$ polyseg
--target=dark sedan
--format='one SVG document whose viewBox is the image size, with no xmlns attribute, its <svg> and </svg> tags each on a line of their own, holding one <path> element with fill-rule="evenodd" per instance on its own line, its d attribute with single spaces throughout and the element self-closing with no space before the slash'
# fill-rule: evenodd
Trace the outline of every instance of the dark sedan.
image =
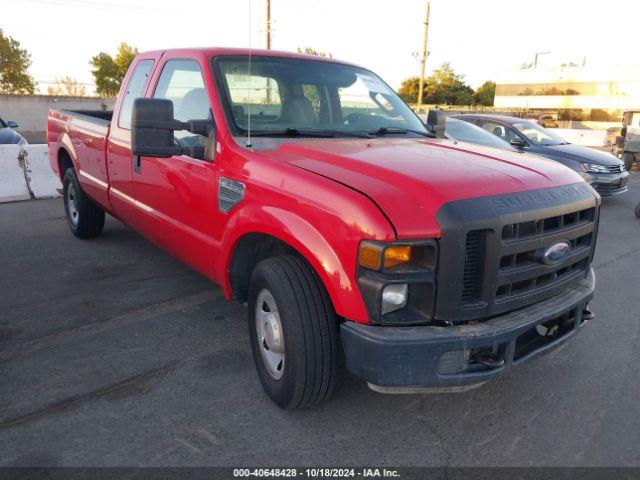
<svg viewBox="0 0 640 480">
<path fill-rule="evenodd" d="M 563 164 L 579 173 L 603 196 L 620 194 L 628 191 L 627 182 L 629 175 L 621 161 L 611 154 L 583 146 L 570 144 L 553 132 L 538 125 L 534 122 L 516 117 L 482 114 L 462 114 L 454 117 L 480 127 L 504 140 L 517 149 L 545 157 Z"/>
<path fill-rule="evenodd" d="M 26 140 L 17 132 L 14 129 L 18 127 L 17 123 L 13 121 L 9 121 L 5 122 L 1 117 L 0 119 L 0 144 L 26 144 Z"/>
<path fill-rule="evenodd" d="M 467 122 L 449 117 L 446 118 L 445 137 L 452 140 L 501 149 L 501 150 L 518 151 L 508 143 L 483 129 Z"/>
</svg>

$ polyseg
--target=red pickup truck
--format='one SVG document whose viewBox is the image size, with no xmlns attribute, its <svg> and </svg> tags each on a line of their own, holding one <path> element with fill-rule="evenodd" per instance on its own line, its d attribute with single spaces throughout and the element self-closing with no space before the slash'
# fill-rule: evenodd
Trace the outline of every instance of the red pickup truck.
<svg viewBox="0 0 640 480">
<path fill-rule="evenodd" d="M 113 112 L 52 110 L 47 125 L 51 166 L 64 183 L 64 207 L 70 229 L 78 238 L 91 239 L 102 233 L 106 211 L 221 286 L 229 299 L 247 303 L 250 338 L 256 367 L 264 390 L 279 407 L 288 408 L 309 406 L 330 396 L 341 364 L 380 392 L 453 391 L 475 387 L 560 345 L 575 334 L 594 315 L 587 309 L 596 287 L 591 262 L 595 248 L 600 198 L 576 173 L 559 164 L 514 153 L 437 138 L 379 77 L 364 68 L 330 59 L 269 51 L 212 48 L 156 51 L 138 55 L 127 73 Z M 442 119 L 433 111 L 437 133 Z"/>
</svg>

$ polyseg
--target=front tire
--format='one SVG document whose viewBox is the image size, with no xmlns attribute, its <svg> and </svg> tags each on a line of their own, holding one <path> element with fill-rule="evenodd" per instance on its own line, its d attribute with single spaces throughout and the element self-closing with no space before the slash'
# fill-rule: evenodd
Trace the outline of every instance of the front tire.
<svg viewBox="0 0 640 480">
<path fill-rule="evenodd" d="M 266 393 L 280 408 L 289 409 L 308 407 L 327 399 L 333 391 L 338 363 L 337 321 L 330 299 L 320 280 L 310 266 L 298 256 L 290 255 L 265 259 L 257 265 L 252 274 L 249 289 L 248 314 L 249 331 L 253 355 L 259 378 Z"/>
<path fill-rule="evenodd" d="M 71 168 L 66 170 L 63 181 L 63 192 L 64 204 L 67 221 L 72 232 L 77 237 L 83 239 L 89 239 L 98 237 L 103 231 L 105 219 L 105 212 L 99 207 L 85 194 L 80 185 L 75 171 Z"/>
</svg>

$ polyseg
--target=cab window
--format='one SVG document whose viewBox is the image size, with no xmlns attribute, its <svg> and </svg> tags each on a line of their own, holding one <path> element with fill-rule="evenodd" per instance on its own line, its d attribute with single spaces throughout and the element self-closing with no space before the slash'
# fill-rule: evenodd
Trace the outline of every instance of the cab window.
<svg viewBox="0 0 640 480">
<path fill-rule="evenodd" d="M 179 121 L 198 120 L 206 120 L 210 118 L 210 109 L 200 65 L 194 60 L 168 60 L 164 66 L 153 97 L 171 100 L 174 106 L 174 117 Z M 204 145 L 205 137 L 184 130 L 175 132 L 175 138 L 181 145 L 186 146 Z"/>
</svg>

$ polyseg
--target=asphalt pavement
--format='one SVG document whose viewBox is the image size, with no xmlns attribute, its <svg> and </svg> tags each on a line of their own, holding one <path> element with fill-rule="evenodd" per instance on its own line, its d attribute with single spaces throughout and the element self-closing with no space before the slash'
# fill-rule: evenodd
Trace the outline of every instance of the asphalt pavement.
<svg viewBox="0 0 640 480">
<path fill-rule="evenodd" d="M 332 400 L 313 409 L 291 412 L 280 410 L 264 395 L 254 369 L 248 339 L 245 306 L 226 302 L 219 288 L 109 217 L 103 237 L 87 242 L 73 238 L 66 225 L 61 199 L 0 204 L 0 466 L 196 466 L 281 465 L 526 466 L 640 466 L 640 221 L 633 215 L 633 206 L 640 201 L 640 175 L 635 172 L 629 193 L 604 201 L 596 256 L 597 294 L 592 308 L 598 316 L 564 347 L 477 390 L 461 394 L 383 395 L 370 391 L 363 382 L 344 372 Z"/>
</svg>

